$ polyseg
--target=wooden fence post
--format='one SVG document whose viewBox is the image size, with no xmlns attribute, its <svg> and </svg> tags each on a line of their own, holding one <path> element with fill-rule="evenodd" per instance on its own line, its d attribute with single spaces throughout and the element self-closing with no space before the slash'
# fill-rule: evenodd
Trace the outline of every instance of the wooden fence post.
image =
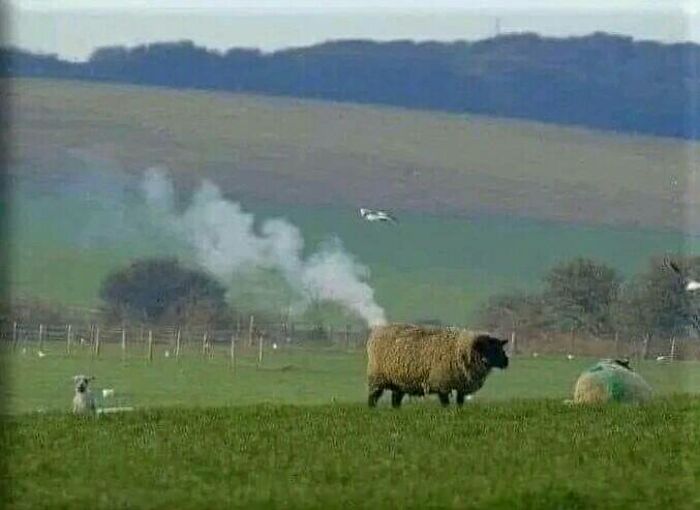
<svg viewBox="0 0 700 510">
<path fill-rule="evenodd" d="M 330 343 L 334 343 L 334 330 L 332 325 L 329 325 L 328 332 L 328 338 Z"/>
<path fill-rule="evenodd" d="M 575 348 L 575 330 L 574 326 L 571 327 L 570 336 L 570 345 L 569 354 L 574 354 Z"/>
<path fill-rule="evenodd" d="M 122 327 L 121 336 L 121 344 L 122 356 L 122 360 L 126 360 L 127 354 L 127 337 L 126 330 L 125 326 Z"/>
<path fill-rule="evenodd" d="M 350 325 L 348 324 L 346 324 L 345 331 L 345 349 L 348 350 L 349 350 L 350 346 Z"/>
<path fill-rule="evenodd" d="M 295 337 L 295 327 L 294 322 L 291 322 L 289 325 L 289 338 L 290 342 L 293 342 Z"/>
<path fill-rule="evenodd" d="M 17 321 L 13 321 L 12 341 L 13 345 L 13 349 L 17 349 L 18 347 L 18 326 Z"/>
<path fill-rule="evenodd" d="M 253 339 L 254 331 L 254 315 L 250 314 L 249 327 L 249 346 L 252 347 L 254 342 L 254 337 Z"/>
<path fill-rule="evenodd" d="M 675 336 L 671 337 L 670 357 L 672 361 L 675 361 L 676 353 L 676 338 Z"/>
<path fill-rule="evenodd" d="M 95 333 L 95 356 L 99 358 L 100 352 L 100 330 L 99 326 L 96 326 Z"/>
<path fill-rule="evenodd" d="M 72 325 L 68 323 L 67 327 L 66 336 L 66 352 L 69 357 L 71 354 L 72 332 Z"/>
<path fill-rule="evenodd" d="M 263 335 L 262 331 L 259 336 L 259 342 L 258 363 L 258 367 L 262 366 L 263 356 L 263 355 L 264 333 Z"/>
<path fill-rule="evenodd" d="M 179 359 L 180 355 L 181 345 L 181 330 L 178 326 L 176 334 L 176 342 L 175 355 L 176 359 Z"/>
<path fill-rule="evenodd" d="M 43 351 L 43 345 L 44 329 L 44 325 L 40 323 L 39 327 L 38 348 L 39 351 Z"/>
<path fill-rule="evenodd" d="M 150 364 L 153 360 L 154 351 L 152 330 L 150 328 L 148 331 L 148 361 Z"/>
<path fill-rule="evenodd" d="M 206 356 L 207 352 L 208 335 L 208 331 L 205 330 L 202 340 L 202 356 Z"/>
<path fill-rule="evenodd" d="M 511 356 L 516 355 L 517 353 L 517 340 L 516 331 L 512 329 L 511 335 L 510 348 L 510 352 Z"/>
<path fill-rule="evenodd" d="M 232 331 L 230 342 L 230 363 L 231 369 L 235 371 L 236 358 L 235 357 L 236 355 L 235 350 L 236 334 Z"/>
<path fill-rule="evenodd" d="M 619 332 L 615 330 L 614 341 L 614 346 L 615 356 L 617 357 L 621 356 L 620 355 Z"/>
</svg>

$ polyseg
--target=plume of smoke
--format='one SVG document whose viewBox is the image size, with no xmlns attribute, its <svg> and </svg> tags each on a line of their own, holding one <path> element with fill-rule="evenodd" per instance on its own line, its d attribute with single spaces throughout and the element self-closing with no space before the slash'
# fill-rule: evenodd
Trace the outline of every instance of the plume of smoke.
<svg viewBox="0 0 700 510">
<path fill-rule="evenodd" d="M 343 248 L 338 240 L 328 243 L 305 260 L 302 255 L 304 244 L 300 229 L 283 219 L 266 220 L 257 233 L 254 227 L 254 216 L 244 211 L 238 203 L 226 200 L 215 185 L 205 181 L 195 194 L 189 207 L 179 215 L 175 210 L 173 185 L 165 169 L 153 168 L 146 172 L 143 183 L 143 189 L 149 207 L 175 232 L 192 247 L 200 264 L 220 279 L 229 281 L 235 274 L 261 268 L 276 269 L 300 296 L 300 307 L 304 308 L 314 299 L 333 301 L 356 313 L 371 326 L 385 323 L 384 310 L 375 302 L 373 290 L 365 281 L 369 274 L 368 269 L 354 260 Z"/>
</svg>

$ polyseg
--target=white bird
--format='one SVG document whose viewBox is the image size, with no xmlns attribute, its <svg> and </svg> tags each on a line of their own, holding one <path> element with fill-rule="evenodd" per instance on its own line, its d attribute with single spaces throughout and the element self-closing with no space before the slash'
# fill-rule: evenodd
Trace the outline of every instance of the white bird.
<svg viewBox="0 0 700 510">
<path fill-rule="evenodd" d="M 686 291 L 694 291 L 700 289 L 700 282 L 689 278 L 685 277 L 679 267 L 671 260 L 668 257 L 664 259 L 664 264 L 676 273 L 683 283 Z"/>
<path fill-rule="evenodd" d="M 375 210 L 364 208 L 360 208 L 359 211 L 362 218 L 367 221 L 373 222 L 377 221 L 382 222 L 389 222 L 398 223 L 398 220 L 388 212 L 379 210 Z"/>
</svg>

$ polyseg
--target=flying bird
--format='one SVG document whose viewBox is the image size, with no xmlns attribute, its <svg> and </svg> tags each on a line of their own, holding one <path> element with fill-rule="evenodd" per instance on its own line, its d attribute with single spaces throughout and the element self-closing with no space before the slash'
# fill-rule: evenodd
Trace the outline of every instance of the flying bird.
<svg viewBox="0 0 700 510">
<path fill-rule="evenodd" d="M 378 221 L 381 222 L 389 222 L 398 223 L 398 220 L 388 212 L 379 210 L 375 210 L 364 208 L 360 208 L 359 211 L 362 218 L 367 221 L 374 222 Z"/>
<path fill-rule="evenodd" d="M 684 287 L 686 291 L 695 291 L 700 289 L 700 282 L 686 277 L 683 274 L 678 265 L 667 257 L 664 260 L 665 266 L 669 268 L 677 274 L 679 278 L 683 281 Z"/>
</svg>

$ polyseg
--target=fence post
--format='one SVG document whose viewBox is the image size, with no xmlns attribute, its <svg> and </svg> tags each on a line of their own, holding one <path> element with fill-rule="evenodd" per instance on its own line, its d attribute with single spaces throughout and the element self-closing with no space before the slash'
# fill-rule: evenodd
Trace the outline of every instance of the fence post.
<svg viewBox="0 0 700 510">
<path fill-rule="evenodd" d="M 348 324 L 346 324 L 345 331 L 345 349 L 348 350 L 349 350 L 350 346 L 350 325 Z"/>
<path fill-rule="evenodd" d="M 614 340 L 614 344 L 615 356 L 618 357 L 620 356 L 619 334 L 619 333 L 620 332 L 616 331 L 615 330 Z"/>
<path fill-rule="evenodd" d="M 205 330 L 202 341 L 202 356 L 206 356 L 207 350 L 208 334 L 209 333 Z"/>
<path fill-rule="evenodd" d="M 71 354 L 72 333 L 72 325 L 68 323 L 67 327 L 66 338 L 66 351 L 68 356 L 72 355 Z"/>
<path fill-rule="evenodd" d="M 510 351 L 511 356 L 516 355 L 517 353 L 517 340 L 516 331 L 512 330 L 511 334 Z"/>
<path fill-rule="evenodd" d="M 99 358 L 100 352 L 100 330 L 99 326 L 96 326 L 95 331 L 95 356 Z"/>
<path fill-rule="evenodd" d="M 671 337 L 670 357 L 672 361 L 675 361 L 676 353 L 675 355 L 676 349 L 676 338 L 675 336 Z"/>
<path fill-rule="evenodd" d="M 250 314 L 249 327 L 249 346 L 252 347 L 254 342 L 253 336 L 254 332 L 254 315 Z"/>
<path fill-rule="evenodd" d="M 294 322 L 291 322 L 289 325 L 289 337 L 291 342 L 294 342 L 295 334 L 295 329 Z"/>
<path fill-rule="evenodd" d="M 179 359 L 180 355 L 181 345 L 181 330 L 178 326 L 176 334 L 176 344 L 175 355 L 176 359 Z"/>
<path fill-rule="evenodd" d="M 18 336 L 17 332 L 18 330 L 18 326 L 17 321 L 13 321 L 13 326 L 12 339 L 13 349 L 17 349 L 18 347 Z"/>
<path fill-rule="evenodd" d="M 230 342 L 230 361 L 231 369 L 235 371 L 235 365 L 236 361 L 235 354 L 235 348 L 236 334 L 232 331 Z"/>
<path fill-rule="evenodd" d="M 150 328 L 148 331 L 148 361 L 150 364 L 153 360 L 153 338 L 152 331 Z"/>
<path fill-rule="evenodd" d="M 38 348 L 39 351 L 43 351 L 43 343 L 44 329 L 44 325 L 40 323 L 39 327 Z"/>
<path fill-rule="evenodd" d="M 263 352 L 264 334 L 261 332 L 259 336 L 259 342 L 258 363 L 258 367 L 262 366 L 263 356 Z"/>
<path fill-rule="evenodd" d="M 122 360 L 126 360 L 127 354 L 127 339 L 126 330 L 125 326 L 122 327 L 121 336 L 121 344 L 122 356 Z"/>
<path fill-rule="evenodd" d="M 570 345 L 569 354 L 574 354 L 575 348 L 575 330 L 574 326 L 571 327 L 570 336 Z"/>
<path fill-rule="evenodd" d="M 332 325 L 329 325 L 328 332 L 328 338 L 330 342 L 331 343 L 335 343 L 334 340 L 334 330 Z"/>
</svg>

